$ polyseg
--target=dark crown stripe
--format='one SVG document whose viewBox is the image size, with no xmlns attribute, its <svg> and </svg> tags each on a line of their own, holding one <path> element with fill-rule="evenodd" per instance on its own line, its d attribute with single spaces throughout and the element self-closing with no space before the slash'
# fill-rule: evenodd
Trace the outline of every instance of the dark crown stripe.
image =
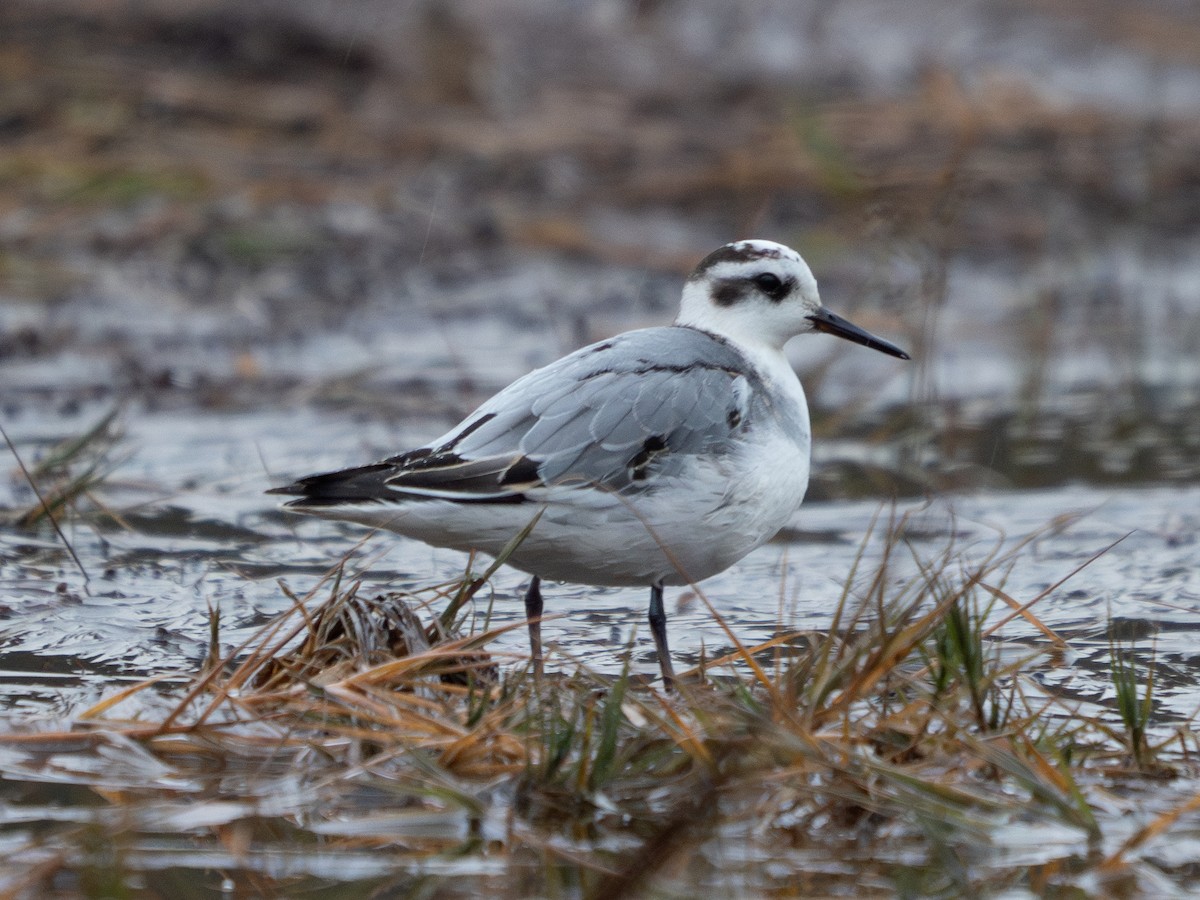
<svg viewBox="0 0 1200 900">
<path fill-rule="evenodd" d="M 761 259 L 776 259 L 781 258 L 780 252 L 759 247 L 744 243 L 736 243 L 722 246 L 702 259 L 688 280 L 696 280 L 703 277 L 712 268 L 723 263 L 743 263 Z"/>
</svg>

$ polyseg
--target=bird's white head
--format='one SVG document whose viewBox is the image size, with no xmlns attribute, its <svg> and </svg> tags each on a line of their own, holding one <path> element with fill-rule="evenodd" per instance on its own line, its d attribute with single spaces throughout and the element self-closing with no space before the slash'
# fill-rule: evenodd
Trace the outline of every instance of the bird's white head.
<svg viewBox="0 0 1200 900">
<path fill-rule="evenodd" d="M 724 245 L 704 258 L 690 276 L 683 290 L 680 312 L 675 324 L 693 327 L 726 337 L 746 346 L 779 349 L 793 336 L 812 331 L 824 331 L 904 359 L 910 358 L 901 350 L 823 308 L 814 275 L 799 253 L 785 245 L 765 240 L 745 240 Z"/>
</svg>

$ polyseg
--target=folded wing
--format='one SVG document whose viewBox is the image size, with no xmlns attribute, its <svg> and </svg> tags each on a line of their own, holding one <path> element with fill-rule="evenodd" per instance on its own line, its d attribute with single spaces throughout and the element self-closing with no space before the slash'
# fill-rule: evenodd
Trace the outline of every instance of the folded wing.
<svg viewBox="0 0 1200 900">
<path fill-rule="evenodd" d="M 300 496 L 292 505 L 311 506 L 440 498 L 464 502 L 522 502 L 542 488 L 558 485 L 599 486 L 612 491 L 652 490 L 657 477 L 679 469 L 690 455 L 728 450 L 739 430 L 753 426 L 749 401 L 752 371 L 738 350 L 720 339 L 690 328 L 669 327 L 639 330 L 587 347 L 517 381 L 488 401 L 448 434 L 427 446 L 366 466 L 306 478 L 275 492 Z"/>
</svg>

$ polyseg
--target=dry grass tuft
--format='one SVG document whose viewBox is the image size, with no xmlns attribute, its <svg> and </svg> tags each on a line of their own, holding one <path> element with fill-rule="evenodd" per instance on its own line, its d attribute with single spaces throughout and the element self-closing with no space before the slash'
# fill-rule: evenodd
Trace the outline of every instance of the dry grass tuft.
<svg viewBox="0 0 1200 900">
<path fill-rule="evenodd" d="M 904 519 L 888 523 L 887 549 L 874 571 L 852 576 L 828 631 L 785 635 L 705 663 L 669 694 L 642 684 L 626 668 L 614 678 L 583 671 L 534 677 L 531 668 L 487 651 L 503 628 L 461 634 L 420 610 L 479 589 L 480 579 L 366 600 L 340 580 L 340 569 L 249 642 L 206 668 L 158 721 L 121 721 L 114 713 L 146 683 L 96 707 L 76 731 L 10 740 L 25 747 L 74 746 L 79 752 L 131 745 L 175 779 L 204 785 L 191 797 L 175 788 L 170 801 L 181 817 L 207 810 L 215 821 L 189 833 L 211 832 L 226 847 L 239 834 L 228 868 L 252 871 L 258 890 L 298 890 L 315 882 L 269 876 L 263 859 L 300 840 L 333 859 L 369 848 L 389 848 L 388 885 L 397 890 L 434 861 L 473 860 L 485 866 L 464 877 L 472 890 L 549 896 L 628 897 L 716 886 L 761 892 L 802 884 L 807 891 L 965 895 L 1017 887 L 1040 892 L 1073 889 L 1089 879 L 1142 884 L 1148 850 L 1196 809 L 1195 799 L 1175 798 L 1136 831 L 1109 830 L 1102 815 L 1111 782 L 1149 776 L 1158 782 L 1192 766 L 1187 756 L 1154 739 L 1148 671 L 1114 649 L 1125 705 L 1091 708 L 1042 686 L 1038 675 L 1057 662 L 1063 642 L 1002 586 L 1018 549 L 971 562 L 950 548 L 938 560 L 919 559 L 904 542 Z M 1015 649 L 990 631 L 993 604 L 1012 601 L 1035 633 L 1054 638 Z M 988 846 L 1000 855 L 1025 827 L 1044 829 L 1059 842 L 1029 862 L 989 861 Z M 164 788 L 133 782 L 106 798 L 117 806 L 167 802 Z M 914 556 L 917 577 L 899 581 L 892 571 L 901 554 Z M 1180 747 L 1194 742 L 1188 722 L 1166 737 Z M 201 778 L 213 766 L 240 777 Z M 213 814 L 214 796 L 236 812 Z"/>
</svg>

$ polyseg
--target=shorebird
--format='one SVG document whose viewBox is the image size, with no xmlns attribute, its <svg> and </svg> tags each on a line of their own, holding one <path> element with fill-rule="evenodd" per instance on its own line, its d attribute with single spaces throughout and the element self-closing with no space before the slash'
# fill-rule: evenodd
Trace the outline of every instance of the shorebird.
<svg viewBox="0 0 1200 900">
<path fill-rule="evenodd" d="M 907 353 L 823 308 L 812 271 L 796 251 L 768 240 L 746 240 L 724 245 L 700 261 L 683 288 L 679 314 L 673 325 L 635 330 L 584 347 L 511 383 L 443 436 L 423 446 L 368 465 L 305 477 L 270 492 L 295 496 L 286 509 L 388 529 L 436 546 L 497 555 L 533 522 L 506 562 L 533 576 L 525 596 L 533 660 L 541 668 L 542 579 L 602 586 L 649 586 L 649 622 L 665 686 L 674 682 L 663 601 L 663 586 L 693 583 L 723 571 L 775 535 L 799 508 L 809 479 L 811 432 L 805 393 L 782 348 L 793 337 L 814 331 L 831 334 L 904 360 Z"/>
</svg>

